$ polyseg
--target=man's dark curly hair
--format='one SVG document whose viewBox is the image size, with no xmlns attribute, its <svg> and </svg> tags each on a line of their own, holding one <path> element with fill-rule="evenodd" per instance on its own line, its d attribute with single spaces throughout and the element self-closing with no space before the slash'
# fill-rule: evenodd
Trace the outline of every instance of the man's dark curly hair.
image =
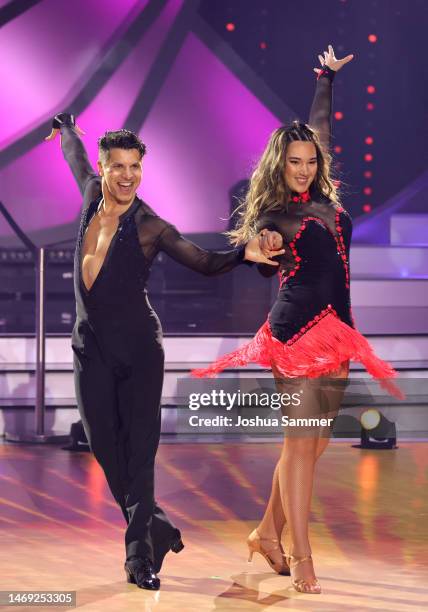
<svg viewBox="0 0 428 612">
<path fill-rule="evenodd" d="M 127 150 L 134 149 L 138 150 L 142 159 L 146 152 L 146 146 L 136 134 L 125 129 L 114 131 L 107 131 L 103 136 L 98 139 L 98 145 L 100 154 L 104 154 L 108 159 L 109 151 L 114 148 L 127 149 Z"/>
</svg>

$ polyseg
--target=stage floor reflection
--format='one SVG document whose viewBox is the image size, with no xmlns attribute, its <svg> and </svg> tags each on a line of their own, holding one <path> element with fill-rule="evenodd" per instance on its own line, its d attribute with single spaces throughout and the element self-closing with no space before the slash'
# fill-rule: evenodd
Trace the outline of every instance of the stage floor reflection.
<svg viewBox="0 0 428 612">
<path fill-rule="evenodd" d="M 82 610 L 107 612 L 164 610 L 185 612 L 222 611 L 300 610 L 347 611 L 383 610 L 404 612 L 428 609 L 427 567 L 428 563 L 428 442 L 399 443 L 399 449 L 388 451 L 369 451 L 352 448 L 351 443 L 333 441 L 318 463 L 314 488 L 311 533 L 314 562 L 323 593 L 317 596 L 298 594 L 291 587 L 290 578 L 274 574 L 262 558 L 255 554 L 253 564 L 248 564 L 245 540 L 261 516 L 269 493 L 272 471 L 280 451 L 279 443 L 161 444 L 157 464 L 157 498 L 182 531 L 185 548 L 179 555 L 168 554 L 160 575 L 162 583 L 160 592 L 151 593 L 126 583 L 123 568 L 123 519 L 106 486 L 102 471 L 89 453 L 72 453 L 53 447 L 0 444 L 0 466 L 1 590 L 77 591 L 77 607 Z"/>
</svg>

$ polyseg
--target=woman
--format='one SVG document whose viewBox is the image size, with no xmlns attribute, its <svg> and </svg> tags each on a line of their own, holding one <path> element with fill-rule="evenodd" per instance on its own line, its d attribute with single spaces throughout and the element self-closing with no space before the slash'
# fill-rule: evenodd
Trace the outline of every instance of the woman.
<svg viewBox="0 0 428 612">
<path fill-rule="evenodd" d="M 349 251 L 352 228 L 350 216 L 339 203 L 336 188 L 330 177 L 330 157 L 329 153 L 332 82 L 336 72 L 352 59 L 352 54 L 341 60 L 335 58 L 333 48 L 329 45 L 329 50 L 319 57 L 322 68 L 314 70 L 318 73 L 317 87 L 308 125 L 295 122 L 289 127 L 281 127 L 274 132 L 252 176 L 248 192 L 242 206 L 237 229 L 228 233 L 233 244 L 243 244 L 258 231 L 273 231 L 261 240 L 276 248 L 286 247 L 280 258 L 280 290 L 267 320 L 250 343 L 218 360 L 208 368 L 194 371 L 194 376 L 213 376 L 225 368 L 240 366 L 255 362 L 272 369 L 279 391 L 291 393 L 296 390 L 303 392 L 301 405 L 288 412 L 289 417 L 320 414 L 335 417 L 343 394 L 340 378 L 346 384 L 350 359 L 362 362 L 370 374 L 393 392 L 399 393 L 388 379 L 396 375 L 392 367 L 377 357 L 366 340 L 355 328 L 351 313 L 349 282 Z M 327 446 L 331 428 L 312 430 L 299 434 L 290 430 L 285 438 L 281 455 L 274 472 L 271 496 L 263 520 L 248 538 L 250 560 L 254 552 L 260 552 L 276 572 L 291 575 L 294 588 L 299 592 L 320 593 L 321 588 L 315 576 L 308 534 L 310 503 L 315 462 Z M 281 546 L 281 535 L 286 522 L 290 536 L 290 551 L 287 558 Z M 265 276 L 271 276 L 271 271 L 264 265 L 258 267 Z"/>
</svg>

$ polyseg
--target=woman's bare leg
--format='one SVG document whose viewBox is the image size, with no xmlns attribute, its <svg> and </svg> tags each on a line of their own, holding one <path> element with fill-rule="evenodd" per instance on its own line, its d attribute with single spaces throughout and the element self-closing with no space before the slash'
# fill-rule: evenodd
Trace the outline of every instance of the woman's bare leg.
<svg viewBox="0 0 428 612">
<path fill-rule="evenodd" d="M 307 555 L 311 554 L 308 536 L 308 528 L 314 470 L 316 458 L 317 438 L 285 438 L 280 460 L 278 473 L 279 479 L 279 488 L 283 507 L 287 522 L 290 538 L 290 554 Z"/>
<path fill-rule="evenodd" d="M 321 431 L 319 437 L 285 437 L 282 452 L 274 471 L 271 494 L 265 513 L 257 530 L 263 537 L 280 539 L 285 523 L 288 523 L 291 541 L 290 546 L 290 554 L 300 557 L 307 556 L 311 554 L 308 532 L 310 509 L 315 463 L 327 447 L 329 440 L 328 432 L 322 436 Z M 324 391 L 324 399 L 328 401 L 330 417 L 335 416 L 339 407 L 343 392 L 335 389 L 329 391 Z M 315 582 L 315 577 L 312 562 L 308 560 L 296 567 L 297 578 L 303 578 L 310 582 Z M 331 374 L 330 378 L 347 378 L 349 370 L 349 362 L 344 362 L 339 370 Z M 273 368 L 275 378 L 279 380 L 280 374 Z M 310 401 L 317 401 L 316 395 Z"/>
<path fill-rule="evenodd" d="M 279 539 L 280 540 L 286 520 L 283 509 L 279 486 L 279 479 L 278 475 L 279 467 L 279 460 L 275 467 L 273 475 L 272 486 L 269 500 L 263 517 L 259 524 L 257 530 L 263 538 Z"/>
<path fill-rule="evenodd" d="M 272 487 L 269 500 L 263 517 L 260 522 L 257 531 L 266 538 L 275 538 L 280 539 L 286 524 L 286 520 L 282 504 L 278 476 L 280 459 L 274 468 Z M 320 457 L 326 448 L 329 442 L 329 437 L 318 439 L 315 456 L 315 462 Z"/>
</svg>

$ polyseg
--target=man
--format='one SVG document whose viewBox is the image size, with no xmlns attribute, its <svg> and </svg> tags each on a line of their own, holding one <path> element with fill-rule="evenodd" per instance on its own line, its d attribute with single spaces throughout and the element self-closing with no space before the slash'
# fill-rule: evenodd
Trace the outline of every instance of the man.
<svg viewBox="0 0 428 612">
<path fill-rule="evenodd" d="M 214 275 L 229 271 L 245 260 L 278 265 L 267 258 L 282 252 L 260 249 L 258 235 L 243 248 L 221 253 L 205 251 L 182 237 L 174 227 L 162 219 L 135 194 L 142 178 L 142 163 L 146 148 L 137 135 L 125 130 L 106 133 L 99 141 L 98 175 L 91 167 L 72 114 L 61 113 L 54 118 L 50 141 L 60 130 L 62 150 L 82 193 L 84 202 L 75 255 L 74 283 L 78 317 L 72 334 L 76 395 L 79 409 L 91 449 L 104 471 L 110 488 L 127 521 L 125 569 L 128 581 L 147 589 L 157 590 L 161 586 L 157 575 L 167 551 L 179 552 L 183 547 L 180 532 L 154 500 L 154 462 L 160 435 L 160 405 L 163 377 L 164 356 L 160 323 L 147 298 L 146 285 L 152 261 L 161 249 L 179 262 L 203 274 Z"/>
</svg>

